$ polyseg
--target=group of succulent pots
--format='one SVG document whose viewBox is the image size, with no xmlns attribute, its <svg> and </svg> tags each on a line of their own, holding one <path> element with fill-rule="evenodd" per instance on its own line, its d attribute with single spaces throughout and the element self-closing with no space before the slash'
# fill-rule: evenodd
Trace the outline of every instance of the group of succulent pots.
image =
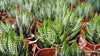
<svg viewBox="0 0 100 56">
<path fill-rule="evenodd" d="M 99 41 L 96 39 L 100 39 L 98 38 L 94 39 L 94 38 L 91 37 L 95 35 L 95 37 L 100 36 L 99 34 L 97 36 L 96 34 L 99 33 L 99 23 L 100 19 L 99 14 L 99 10 L 94 8 L 94 12 L 92 12 L 92 6 L 89 4 L 93 1 L 91 1 L 87 3 L 88 0 L 78 0 L 79 1 L 79 5 L 77 2 L 77 0 L 68 0 L 65 2 L 66 0 L 54 0 L 56 1 L 51 0 L 35 1 L 36 0 L 28 1 L 24 2 L 26 1 L 21 2 L 23 0 L 18 0 L 19 2 L 17 2 L 13 0 L 9 0 L 10 2 L 7 1 L 7 2 L 8 3 L 4 2 L 6 8 L 7 4 L 11 5 L 10 9 L 6 11 L 8 12 L 0 12 L 1 13 L 0 17 L 1 15 L 0 22 L 1 20 L 0 24 L 2 24 L 10 27 L 4 27 L 8 29 L 6 30 L 0 25 L 0 45 L 1 43 L 0 47 L 2 47 L 0 50 L 0 54 L 9 56 L 10 55 L 15 56 L 13 55 L 17 56 L 20 54 L 26 56 L 28 56 L 27 51 L 31 53 L 28 53 L 32 56 L 68 56 L 66 55 L 73 56 L 99 56 L 100 52 L 99 51 L 100 46 Z M 92 22 L 95 22 L 94 26 L 98 26 L 97 28 L 95 27 L 92 29 L 95 31 L 96 29 L 96 33 L 92 31 L 89 31 L 88 27 L 90 26 L 89 24 L 93 24 Z M 13 48 L 12 47 L 18 48 L 16 50 L 12 51 Z M 95 3 L 94 1 L 93 4 L 99 3 L 98 2 L 99 0 Z M 4 45 L 6 43 L 10 43 L 6 45 Z M 22 48 L 20 51 L 19 48 L 20 47 Z M 3 45 L 3 40 L 4 40 L 4 44 Z M 97 25 L 96 25 L 96 21 L 97 23 L 98 22 Z M 27 49 L 27 45 L 28 43 L 28 47 Z M 85 51 L 86 53 L 82 52 Z M 99 6 L 96 7 L 99 8 Z M 91 32 L 93 32 L 93 34 L 92 34 Z M 18 43 L 16 42 L 17 40 L 18 42 Z M 21 42 L 22 44 L 22 45 L 20 44 Z M 7 51 L 11 50 L 10 51 L 10 52 Z M 20 52 L 18 52 L 19 49 Z M 11 3 L 13 4 L 8 4 Z M 19 37 L 18 39 L 16 38 Z M 5 1 L 7 0 L 3 0 Z M 96 13 L 97 11 L 98 13 Z M 93 21 L 91 22 L 89 21 Z M 1 31 L 2 29 L 2 33 Z M 9 35 L 9 39 L 8 37 Z M 11 42 L 10 40 L 11 38 Z M 97 40 L 98 42 L 96 42 Z M 77 41 L 77 45 L 76 43 Z M 4 46 L 4 50 L 3 48 Z M 16 51 L 16 55 L 15 53 Z M 97 19 L 99 20 L 96 20 Z M 7 23 L 8 22 L 10 23 Z M 87 34 L 89 35 L 86 35 Z M 91 26 L 92 27 L 92 25 Z"/>
</svg>

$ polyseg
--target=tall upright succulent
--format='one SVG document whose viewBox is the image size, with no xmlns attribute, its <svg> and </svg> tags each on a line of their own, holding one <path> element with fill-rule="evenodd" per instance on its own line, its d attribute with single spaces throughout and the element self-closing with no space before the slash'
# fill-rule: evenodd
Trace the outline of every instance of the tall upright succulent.
<svg viewBox="0 0 100 56">
<path fill-rule="evenodd" d="M 0 37 L 1 38 L 0 41 L 0 55 L 3 56 L 28 56 L 28 48 L 24 46 L 23 35 L 18 36 L 16 33 L 11 30 L 10 29 L 8 33 L 6 32 L 1 36 Z"/>
<path fill-rule="evenodd" d="M 93 44 L 99 44 L 100 43 L 99 39 L 100 41 L 100 16 L 96 16 L 98 15 L 96 14 L 95 18 L 92 18 L 89 23 L 89 26 L 87 23 L 85 26 L 86 32 L 85 34 L 83 30 L 84 35 L 88 42 L 92 43 Z"/>
</svg>

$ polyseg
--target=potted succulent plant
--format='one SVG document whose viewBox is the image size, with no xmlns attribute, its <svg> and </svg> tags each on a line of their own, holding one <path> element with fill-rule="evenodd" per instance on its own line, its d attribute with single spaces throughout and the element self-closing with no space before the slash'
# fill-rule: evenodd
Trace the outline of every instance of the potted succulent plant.
<svg viewBox="0 0 100 56">
<path fill-rule="evenodd" d="M 11 7 L 11 6 L 9 2 L 9 0 L 3 0 L 1 1 L 0 2 L 0 8 L 2 19 L 5 19 L 7 16 L 8 15 L 6 11 L 9 11 Z"/>
<path fill-rule="evenodd" d="M 99 44 L 99 36 L 100 38 L 99 34 L 100 30 L 99 31 L 100 22 L 99 24 L 100 18 L 99 20 L 100 16 L 98 16 L 96 15 L 94 19 L 92 18 L 89 23 L 89 26 L 86 25 L 85 27 L 86 31 L 87 34 L 84 33 L 85 38 L 86 36 L 87 41 L 93 44 Z"/>
<path fill-rule="evenodd" d="M 0 41 L 0 55 L 3 56 L 29 56 L 28 50 L 27 46 L 28 48 L 27 44 L 24 43 L 23 39 L 24 39 L 22 34 L 19 36 L 14 32 L 10 29 L 8 32 L 3 33 L 0 37 L 1 38 Z"/>
<path fill-rule="evenodd" d="M 99 16 L 100 14 L 100 0 L 94 0 L 90 2 L 93 7 L 94 11 L 93 17 L 94 16 L 95 16 L 96 11 L 97 12 Z"/>
<path fill-rule="evenodd" d="M 100 33 L 99 29 L 100 23 L 99 24 L 100 18 L 99 20 L 100 16 L 97 15 L 97 13 L 94 19 L 92 18 L 89 23 L 90 24 L 86 24 L 84 28 L 85 30 L 84 32 L 83 28 L 81 32 L 81 37 L 78 43 L 79 46 L 83 47 L 87 47 L 91 49 L 93 51 L 95 51 L 91 53 L 99 54 L 99 51 L 96 50 L 99 49 L 99 45 L 100 47 L 99 42 L 99 31 Z"/>
<path fill-rule="evenodd" d="M 4 33 L 2 32 L 8 32 L 10 28 L 11 29 L 12 29 L 12 25 L 10 24 L 8 20 L 6 20 L 5 23 L 1 22 L 0 23 L 0 35 Z"/>
<path fill-rule="evenodd" d="M 38 26 L 38 28 L 39 34 L 34 35 L 39 38 L 40 38 L 38 42 L 37 43 L 37 48 L 39 53 L 40 49 L 42 53 L 42 50 L 44 50 L 48 48 L 49 50 L 49 48 L 52 49 L 51 47 L 55 47 L 56 44 L 60 44 L 58 45 L 62 46 L 62 44 L 65 40 L 66 42 L 67 40 L 68 44 L 72 44 L 75 40 L 76 42 L 76 40 L 79 35 L 78 33 L 80 32 L 81 26 L 82 17 L 78 18 L 77 18 L 75 13 L 70 12 L 65 16 L 63 17 L 62 21 L 57 20 L 59 21 L 51 21 L 50 19 L 46 20 L 45 19 L 43 23 L 44 25 L 42 27 Z M 38 53 L 37 55 L 39 55 Z M 77 19 L 79 20 L 76 20 Z M 61 30 L 62 29 L 64 30 Z"/>
<path fill-rule="evenodd" d="M 80 4 L 84 2 L 86 2 L 86 0 L 79 0 L 79 2 Z"/>
<path fill-rule="evenodd" d="M 76 10 L 78 18 L 79 16 L 83 16 L 84 19 L 90 19 L 92 16 L 92 12 L 93 14 L 91 4 L 87 3 L 83 3 L 78 5 Z M 87 7 L 87 5 L 88 5 L 88 6 Z"/>
<path fill-rule="evenodd" d="M 86 55 L 86 51 L 82 50 L 80 51 L 78 47 L 76 42 L 74 42 L 71 46 L 69 45 L 65 42 L 64 41 L 61 51 L 58 51 L 58 54 L 55 55 L 58 56 L 56 55 L 63 56 L 89 56 L 87 55 Z M 57 51 L 56 50 L 56 52 L 57 52 Z"/>
<path fill-rule="evenodd" d="M 45 0 L 47 1 L 43 1 L 39 4 L 41 5 L 38 5 L 39 11 L 35 11 L 37 12 L 35 13 L 37 17 L 37 19 L 41 22 L 43 22 L 44 19 L 48 19 L 48 18 L 52 20 L 52 21 L 57 20 L 61 20 L 61 19 L 65 13 L 69 12 L 65 10 L 69 10 L 67 8 L 68 4 L 67 6 L 67 1 L 65 0 L 54 0 L 56 1 L 50 0 Z"/>
<path fill-rule="evenodd" d="M 72 9 L 77 7 L 75 6 L 79 4 L 78 3 L 77 0 L 68 0 L 66 1 L 68 5 L 68 9 L 69 7 L 72 11 Z"/>
</svg>

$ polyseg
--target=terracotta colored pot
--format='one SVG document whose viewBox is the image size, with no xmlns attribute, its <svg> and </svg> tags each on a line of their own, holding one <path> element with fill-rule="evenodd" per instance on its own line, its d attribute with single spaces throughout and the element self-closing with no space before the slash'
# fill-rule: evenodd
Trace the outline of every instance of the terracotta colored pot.
<svg viewBox="0 0 100 56">
<path fill-rule="evenodd" d="M 98 49 L 100 49 L 100 44 L 94 45 L 86 41 L 86 40 L 82 32 L 82 31 L 80 32 L 81 36 L 78 42 L 78 46 L 79 46 L 84 49 L 86 47 L 92 50 L 97 52 Z M 83 21 L 82 21 L 83 26 L 85 24 L 83 23 L 89 23 L 89 21 L 87 20 Z M 99 56 L 99 54 L 97 53 L 92 53 L 93 55 L 91 56 Z M 82 27 L 83 32 L 84 30 L 86 34 L 86 30 L 84 26 Z"/>
<path fill-rule="evenodd" d="M 32 45 L 32 48 L 33 56 L 35 56 L 36 52 L 38 51 L 37 48 L 37 44 L 36 43 Z"/>
<path fill-rule="evenodd" d="M 93 52 L 95 48 L 95 45 L 92 44 L 86 41 L 86 40 L 83 33 L 82 32 L 81 30 L 80 33 L 81 35 L 79 36 L 81 36 L 78 42 L 78 46 L 79 46 L 84 49 L 87 48 L 91 49 Z M 84 26 L 85 23 L 89 23 L 89 20 L 84 20 L 82 21 L 82 25 L 83 25 L 81 29 L 86 33 L 86 30 Z"/>
<path fill-rule="evenodd" d="M 96 53 L 97 56 L 100 56 L 100 50 L 100 44 L 97 44 L 95 47 L 95 51 L 98 52 L 99 52 L 99 53 Z"/>
<path fill-rule="evenodd" d="M 82 2 L 86 2 L 86 0 L 79 0 L 80 5 Z"/>
<path fill-rule="evenodd" d="M 31 41 L 35 40 L 35 37 L 28 37 L 30 38 L 25 38 L 24 41 L 24 43 L 29 43 Z"/>
<path fill-rule="evenodd" d="M 44 48 L 46 49 L 41 49 L 37 52 L 35 56 L 54 56 L 55 54 L 55 48 Z M 61 50 L 61 46 L 59 49 Z"/>
<path fill-rule="evenodd" d="M 15 20 L 15 19 L 10 18 L 6 19 L 10 22 L 8 23 L 14 24 Z"/>
<path fill-rule="evenodd" d="M 1 13 L 2 20 L 3 19 L 5 19 L 8 15 L 6 11 L 5 13 Z"/>
<path fill-rule="evenodd" d="M 78 46 L 80 46 L 84 47 L 88 44 L 87 43 L 86 39 L 85 39 L 83 34 L 81 30 L 80 32 L 81 36 L 78 42 Z M 81 29 L 86 32 L 86 30 L 84 26 L 85 23 L 89 23 L 89 20 L 84 20 L 81 22 L 83 26 L 82 27 Z"/>
<path fill-rule="evenodd" d="M 93 17 L 95 17 L 95 13 L 93 13 Z M 100 13 L 98 13 L 98 17 L 100 14 Z"/>
<path fill-rule="evenodd" d="M 35 53 L 36 51 L 34 51 L 36 48 L 35 47 L 37 47 L 37 46 L 35 46 L 35 44 L 29 44 L 28 48 L 29 47 L 29 52 L 32 52 L 33 53 L 32 55 L 35 55 Z M 24 39 L 24 43 L 28 43 L 35 40 L 35 37 L 26 38 Z M 33 50 L 33 49 L 35 49 Z M 34 47 L 34 48 L 33 48 Z"/>
<path fill-rule="evenodd" d="M 89 20 L 84 20 L 80 23 L 84 24 L 85 23 L 89 23 Z"/>
<path fill-rule="evenodd" d="M 14 24 L 15 20 L 16 19 L 9 18 L 4 19 L 1 20 L 4 24 L 6 19 L 7 21 L 8 19 L 9 23 Z"/>
<path fill-rule="evenodd" d="M 87 51 L 94 51 L 92 50 L 91 49 L 87 47 L 83 47 L 84 50 Z M 87 53 L 87 55 L 85 56 L 92 56 L 92 53 Z"/>
<path fill-rule="evenodd" d="M 16 8 L 20 11 L 21 10 L 21 6 L 14 6 L 15 10 Z"/>
<path fill-rule="evenodd" d="M 43 26 L 43 23 L 41 23 L 37 20 L 37 16 L 34 20 L 35 24 L 35 29 L 34 27 L 35 32 L 34 33 L 38 32 L 39 33 L 37 30 L 37 24 L 39 24 L 39 26 Z"/>
<path fill-rule="evenodd" d="M 74 5 L 72 5 L 72 8 L 74 8 L 75 10 L 76 6 Z M 71 10 L 71 5 L 68 5 L 69 6 L 66 8 L 70 8 Z"/>
</svg>

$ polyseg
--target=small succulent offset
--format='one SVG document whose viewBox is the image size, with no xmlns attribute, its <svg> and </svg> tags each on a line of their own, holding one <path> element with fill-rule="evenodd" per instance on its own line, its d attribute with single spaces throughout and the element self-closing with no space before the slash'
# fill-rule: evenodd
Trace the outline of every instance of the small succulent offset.
<svg viewBox="0 0 100 56">
<path fill-rule="evenodd" d="M 98 16 L 97 13 L 94 19 L 93 17 L 90 21 L 88 26 L 88 24 L 85 25 L 86 33 L 83 31 L 85 37 L 87 41 L 93 44 L 100 44 L 100 16 Z"/>
<path fill-rule="evenodd" d="M 39 35 L 36 37 L 40 37 L 40 40 L 38 42 L 38 46 L 41 48 L 46 48 L 50 47 L 48 48 L 56 46 L 54 45 L 56 44 L 60 44 L 61 41 L 60 38 L 62 31 L 62 22 L 60 21 L 51 21 L 49 18 L 48 20 L 44 20 L 43 24 L 44 22 L 44 26 L 40 27 L 39 25 L 38 27 Z"/>
<path fill-rule="evenodd" d="M 83 16 L 84 19 L 90 19 L 92 16 L 92 12 L 93 14 L 91 4 L 87 3 L 85 3 L 83 2 L 82 4 L 78 5 L 77 10 L 76 8 L 78 18 L 79 16 Z M 87 7 L 87 5 L 88 5 L 88 6 Z"/>
<path fill-rule="evenodd" d="M 4 34 L 3 33 L 1 37 L 0 35 L 1 40 L 0 38 L 0 55 L 3 56 L 27 56 L 28 54 L 28 50 L 27 46 L 24 46 L 23 35 L 18 36 L 16 33 L 11 30 L 9 30 L 8 34 L 6 31 Z"/>
</svg>

